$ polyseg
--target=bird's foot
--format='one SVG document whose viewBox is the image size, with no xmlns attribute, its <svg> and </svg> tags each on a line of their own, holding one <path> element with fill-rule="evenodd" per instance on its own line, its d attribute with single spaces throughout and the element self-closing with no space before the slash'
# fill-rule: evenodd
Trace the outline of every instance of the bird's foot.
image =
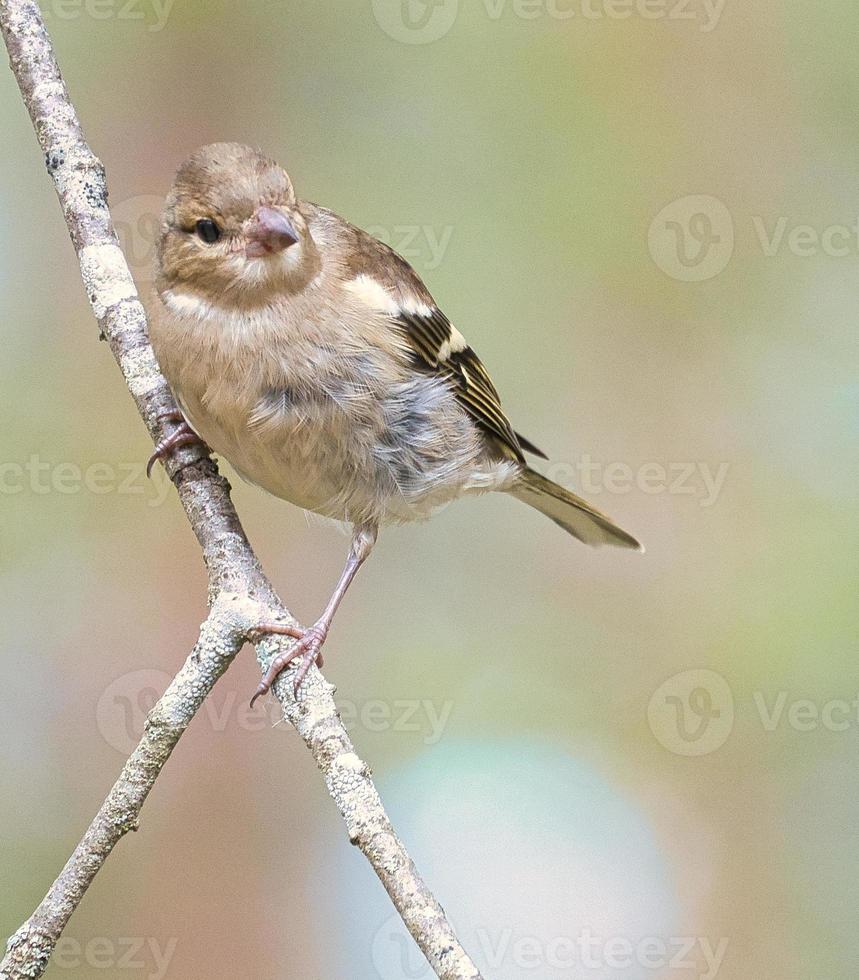
<svg viewBox="0 0 859 980">
<path fill-rule="evenodd" d="M 160 441 L 148 461 L 146 469 L 147 477 L 151 477 L 152 469 L 157 461 L 164 462 L 174 450 L 180 447 L 197 443 L 208 451 L 208 447 L 192 429 L 180 412 L 169 412 L 159 416 L 159 421 L 177 423 L 177 428 L 171 434 Z"/>
<path fill-rule="evenodd" d="M 281 624 L 262 624 L 249 631 L 250 635 L 263 634 L 290 636 L 297 641 L 285 652 L 276 657 L 269 666 L 250 702 L 251 708 L 259 697 L 268 692 L 279 675 L 291 662 L 299 658 L 301 662 L 293 680 L 293 692 L 297 696 L 301 684 L 313 663 L 321 667 L 323 663 L 321 650 L 327 637 L 329 626 L 323 619 L 308 628 L 294 627 Z"/>
</svg>

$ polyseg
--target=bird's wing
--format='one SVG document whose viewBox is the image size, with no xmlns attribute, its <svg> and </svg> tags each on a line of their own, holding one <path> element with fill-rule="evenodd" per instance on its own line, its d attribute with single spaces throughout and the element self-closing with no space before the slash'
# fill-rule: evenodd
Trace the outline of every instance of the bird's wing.
<svg viewBox="0 0 859 980">
<path fill-rule="evenodd" d="M 417 365 L 436 372 L 450 381 L 457 399 L 473 419 L 507 448 L 521 461 L 524 449 L 536 449 L 527 440 L 523 440 L 513 429 L 502 408 L 498 392 L 479 357 L 442 312 L 434 305 L 402 309 L 397 318 L 414 352 Z"/>
<path fill-rule="evenodd" d="M 435 303 L 431 295 L 414 269 L 391 248 L 354 226 L 347 225 L 346 260 L 347 283 L 370 303 L 389 313 L 407 341 L 416 367 L 434 373 L 448 380 L 458 400 L 474 421 L 498 441 L 503 449 L 521 462 L 525 451 L 546 458 L 545 454 L 532 443 L 514 431 L 502 408 L 499 395 L 489 375 L 478 356 Z"/>
</svg>

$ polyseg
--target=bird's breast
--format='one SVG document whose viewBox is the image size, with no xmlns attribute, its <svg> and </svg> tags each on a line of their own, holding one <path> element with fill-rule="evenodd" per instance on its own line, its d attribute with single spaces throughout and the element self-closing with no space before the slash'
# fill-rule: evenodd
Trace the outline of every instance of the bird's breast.
<svg viewBox="0 0 859 980">
<path fill-rule="evenodd" d="M 216 452 L 224 456 L 244 478 L 293 503 L 326 516 L 356 522 L 406 521 L 424 517 L 463 492 L 496 488 L 513 479 L 510 466 L 487 458 L 485 442 L 442 379 L 416 370 L 386 348 L 362 340 L 357 329 L 344 333 L 354 341 L 333 343 L 325 334 L 325 324 L 286 325 L 281 317 L 271 323 L 205 322 L 169 315 L 154 324 L 152 337 L 158 359 L 191 425 Z"/>
</svg>

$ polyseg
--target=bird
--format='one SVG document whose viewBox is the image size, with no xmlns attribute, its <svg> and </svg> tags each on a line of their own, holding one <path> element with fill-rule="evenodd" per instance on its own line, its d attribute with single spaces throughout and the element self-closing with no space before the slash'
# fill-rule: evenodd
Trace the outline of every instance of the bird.
<svg viewBox="0 0 859 980">
<path fill-rule="evenodd" d="M 166 459 L 176 447 L 198 438 L 227 460 L 243 479 L 306 510 L 351 525 L 351 547 L 342 574 L 319 619 L 308 628 L 261 622 L 255 632 L 289 636 L 296 641 L 272 662 L 253 697 L 264 695 L 285 666 L 300 658 L 293 682 L 295 696 L 311 665 L 318 662 L 336 612 L 353 579 L 373 549 L 380 527 L 424 520 L 453 500 L 468 495 L 502 491 L 538 510 L 582 543 L 643 550 L 638 540 L 590 504 L 532 468 L 527 456 L 547 457 L 535 444 L 515 431 L 504 412 L 498 392 L 478 355 L 439 307 L 415 270 L 393 249 L 330 210 L 299 198 L 285 169 L 258 149 L 223 141 L 198 148 L 180 167 L 165 202 L 155 250 L 156 303 L 149 330 L 155 355 L 181 410 L 175 430 L 158 446 L 151 462 Z"/>
</svg>

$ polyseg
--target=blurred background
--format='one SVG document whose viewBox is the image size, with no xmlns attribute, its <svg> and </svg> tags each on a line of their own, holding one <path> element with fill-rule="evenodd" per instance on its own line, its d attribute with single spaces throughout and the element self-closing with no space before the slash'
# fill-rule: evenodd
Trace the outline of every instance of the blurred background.
<svg viewBox="0 0 859 980">
<path fill-rule="evenodd" d="M 113 211 L 137 281 L 146 290 L 159 205 L 182 158 L 203 142 L 239 139 L 260 146 L 289 168 L 299 192 L 375 232 L 406 256 L 491 369 L 514 424 L 552 455 L 546 472 L 585 495 L 647 543 L 647 555 L 590 551 L 511 499 L 487 498 L 453 504 L 427 525 L 387 531 L 340 613 L 325 654 L 345 720 L 406 843 L 487 977 L 842 980 L 855 976 L 859 791 L 859 667 L 856 648 L 857 314 L 859 310 L 859 9 L 835 0 L 362 0 L 349 4 L 144 0 L 51 0 L 42 6 L 88 139 L 107 167 Z M 0 933 L 10 935 L 42 898 L 122 767 L 154 699 L 189 652 L 207 608 L 201 557 L 165 475 L 143 476 L 151 445 L 89 311 L 60 212 L 10 72 L 0 72 L 0 263 L 3 340 L 0 362 L 0 699 Z M 360 854 L 352 849 L 307 751 L 269 703 L 246 708 L 259 671 L 246 648 L 187 732 L 146 805 L 140 831 L 120 844 L 70 923 L 47 977 L 191 980 L 228 977 L 413 980 L 431 975 Z M 313 621 L 338 574 L 349 542 L 339 532 L 235 479 L 235 501 L 266 569 L 299 619 Z"/>
</svg>

